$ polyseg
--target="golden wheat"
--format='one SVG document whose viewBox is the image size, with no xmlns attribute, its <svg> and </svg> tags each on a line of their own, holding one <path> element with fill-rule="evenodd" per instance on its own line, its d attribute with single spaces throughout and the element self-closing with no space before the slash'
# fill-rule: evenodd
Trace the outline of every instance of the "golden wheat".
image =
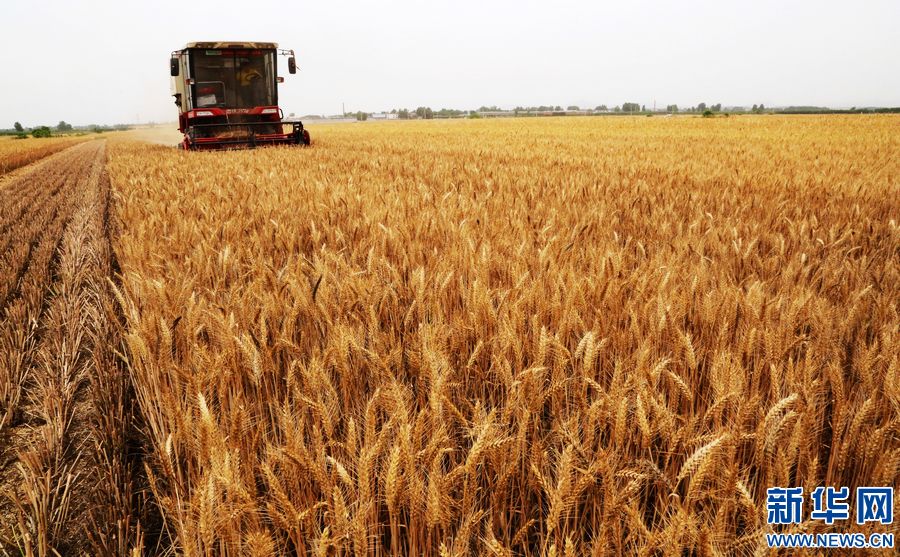
<svg viewBox="0 0 900 557">
<path fill-rule="evenodd" d="M 125 139 L 110 140 L 108 164 L 113 200 L 97 162 L 81 178 L 47 158 L 39 188 L 18 177 L 0 183 L 0 309 L 0 437 L 13 441 L 0 475 L 9 505 L 0 504 L 0 549 L 38 555 L 82 551 L 100 554 L 492 555 L 755 554 L 765 552 L 765 489 L 774 486 L 900 486 L 900 135 L 896 116 L 743 117 L 726 118 L 580 118 L 395 123 L 319 126 L 313 148 L 193 154 Z M 85 145 L 57 155 L 73 163 L 103 153 Z M 807 520 L 798 529 L 823 532 L 821 523 Z"/>
<path fill-rule="evenodd" d="M 20 139 L 9 137 L 0 137 L 0 176 L 19 168 L 27 165 L 79 143 L 92 138 L 77 134 L 76 136 L 63 136 L 47 138 L 34 138 Z"/>
<path fill-rule="evenodd" d="M 158 539 L 188 556 L 216 553 L 398 555 L 607 555 L 638 552 L 752 554 L 763 549 L 765 489 L 775 485 L 897 485 L 900 409 L 897 404 L 900 278 L 900 136 L 896 117 L 744 117 L 725 119 L 567 119 L 321 126 L 314 149 L 187 154 L 134 142 L 116 142 L 110 164 L 123 229 L 115 248 L 120 260 L 130 373 L 146 428 L 147 471 L 164 522 Z"/>
</svg>

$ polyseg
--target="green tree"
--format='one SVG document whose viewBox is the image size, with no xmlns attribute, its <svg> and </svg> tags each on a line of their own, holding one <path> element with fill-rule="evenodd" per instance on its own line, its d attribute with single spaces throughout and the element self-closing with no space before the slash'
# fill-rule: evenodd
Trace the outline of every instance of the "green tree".
<svg viewBox="0 0 900 557">
<path fill-rule="evenodd" d="M 57 128 L 56 126 L 57 131 L 64 132 L 71 131 L 73 128 L 73 126 L 61 120 L 57 126 Z"/>
<path fill-rule="evenodd" d="M 670 104 L 672 105 L 667 105 L 666 111 L 670 113 L 677 113 L 679 109 L 678 108 L 677 104 Z"/>
<path fill-rule="evenodd" d="M 47 126 L 42 126 L 32 129 L 32 136 L 36 138 L 44 138 L 51 137 L 52 133 L 51 134 L 51 129 Z"/>
<path fill-rule="evenodd" d="M 703 112 L 707 110 L 707 106 L 705 102 L 702 102 L 698 104 L 696 108 L 698 112 Z"/>
<path fill-rule="evenodd" d="M 358 111 L 355 115 L 357 121 L 366 121 L 368 117 L 368 114 L 364 112 L 360 111 Z"/>
<path fill-rule="evenodd" d="M 593 110 L 598 111 L 604 112 L 608 111 L 607 105 L 603 104 L 598 106 Z"/>
<path fill-rule="evenodd" d="M 14 123 L 14 128 L 16 132 L 20 132 L 20 133 L 24 131 L 24 129 L 21 123 L 17 121 L 17 122 Z"/>
<path fill-rule="evenodd" d="M 567 110 L 572 111 L 578 111 L 581 109 L 576 105 L 569 105 L 567 108 Z"/>
</svg>

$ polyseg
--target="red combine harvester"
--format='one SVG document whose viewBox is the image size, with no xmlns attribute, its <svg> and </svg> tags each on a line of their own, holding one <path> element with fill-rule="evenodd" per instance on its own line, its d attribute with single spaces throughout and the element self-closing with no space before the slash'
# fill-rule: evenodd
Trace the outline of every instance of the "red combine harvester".
<svg viewBox="0 0 900 557">
<path fill-rule="evenodd" d="M 172 53 L 170 64 L 173 95 L 179 110 L 179 129 L 185 136 L 180 148 L 192 150 L 247 148 L 265 145 L 310 145 L 310 137 L 300 121 L 285 120 L 278 104 L 278 85 L 284 78 L 277 75 L 276 55 L 288 56 L 288 71 L 292 74 L 296 73 L 296 63 L 293 50 L 280 50 L 276 43 L 256 42 L 191 42 L 183 49 Z"/>
</svg>

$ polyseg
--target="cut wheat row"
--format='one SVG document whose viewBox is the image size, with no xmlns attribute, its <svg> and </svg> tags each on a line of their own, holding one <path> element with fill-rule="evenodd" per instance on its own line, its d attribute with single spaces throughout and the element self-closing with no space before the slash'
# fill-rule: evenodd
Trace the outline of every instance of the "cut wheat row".
<svg viewBox="0 0 900 557">
<path fill-rule="evenodd" d="M 15 277 L 4 312 L 2 339 L 5 357 L 0 381 L 5 387 L 1 406 L 4 466 L 0 471 L 4 500 L 0 508 L 0 550 L 38 556 L 85 553 L 123 556 L 141 537 L 133 512 L 141 506 L 131 499 L 131 471 L 124 453 L 130 426 L 123 391 L 127 381 L 114 356 L 118 331 L 110 280 L 112 274 L 107 217 L 109 185 L 104 169 L 105 150 L 101 141 L 74 148 L 31 174 L 22 175 L 4 194 L 15 195 L 20 187 L 40 191 L 32 205 L 7 205 L 24 214 L 8 228 L 13 241 L 10 253 L 22 256 L 5 259 Z"/>
</svg>

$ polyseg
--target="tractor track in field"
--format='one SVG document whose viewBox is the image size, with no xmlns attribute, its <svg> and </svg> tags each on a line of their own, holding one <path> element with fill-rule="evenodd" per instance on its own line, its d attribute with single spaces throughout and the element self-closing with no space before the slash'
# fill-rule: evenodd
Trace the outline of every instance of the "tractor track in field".
<svg viewBox="0 0 900 557">
<path fill-rule="evenodd" d="M 142 537 L 133 512 L 138 491 L 132 489 L 134 421 L 129 404 L 130 383 L 118 355 L 121 322 L 113 287 L 117 267 L 112 247 L 114 234 L 109 180 L 106 171 L 106 146 L 103 140 L 80 143 L 0 177 L 0 554 L 54 555 L 123 554 Z"/>
</svg>

